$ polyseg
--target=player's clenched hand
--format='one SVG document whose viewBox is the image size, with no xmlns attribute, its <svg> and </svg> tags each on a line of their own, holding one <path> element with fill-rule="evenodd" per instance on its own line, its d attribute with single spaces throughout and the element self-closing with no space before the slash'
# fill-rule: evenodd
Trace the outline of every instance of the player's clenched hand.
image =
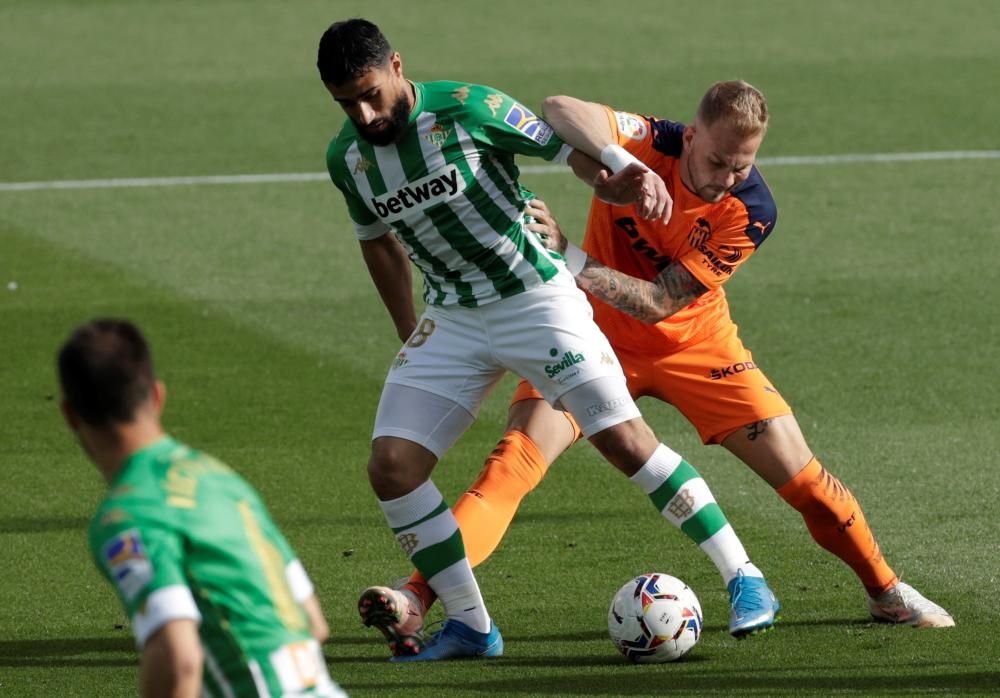
<svg viewBox="0 0 1000 698">
<path fill-rule="evenodd" d="M 527 229 L 536 234 L 545 247 L 560 254 L 564 254 L 567 244 L 567 240 L 563 235 L 557 221 L 553 216 L 544 202 L 539 199 L 533 199 L 528 201 L 525 211 L 526 214 L 532 217 L 534 221 L 526 225 Z"/>
<path fill-rule="evenodd" d="M 605 202 L 621 206 L 634 204 L 640 217 L 651 220 L 658 219 L 665 223 L 670 219 L 673 201 L 661 177 L 641 164 L 633 163 L 612 176 L 605 169 L 598 173 L 593 184 L 596 196 Z"/>
</svg>

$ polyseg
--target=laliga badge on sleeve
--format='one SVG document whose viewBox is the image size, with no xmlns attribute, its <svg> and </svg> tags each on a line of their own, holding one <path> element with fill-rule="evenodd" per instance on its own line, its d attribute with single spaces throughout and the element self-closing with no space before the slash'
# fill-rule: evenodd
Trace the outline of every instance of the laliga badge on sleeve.
<svg viewBox="0 0 1000 698">
<path fill-rule="evenodd" d="M 107 542 L 102 549 L 102 556 L 112 578 L 126 601 L 131 602 L 136 596 L 153 578 L 153 567 L 147 556 L 144 544 L 138 529 L 131 529 L 120 533 Z"/>
<path fill-rule="evenodd" d="M 620 133 L 634 140 L 641 141 L 647 136 L 648 126 L 646 119 L 638 115 L 632 113 L 615 111 L 615 116 L 618 128 Z"/>
</svg>

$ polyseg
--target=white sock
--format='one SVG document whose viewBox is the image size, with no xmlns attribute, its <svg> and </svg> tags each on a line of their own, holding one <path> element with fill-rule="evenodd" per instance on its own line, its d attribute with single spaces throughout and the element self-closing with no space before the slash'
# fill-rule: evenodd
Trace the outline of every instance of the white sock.
<svg viewBox="0 0 1000 698">
<path fill-rule="evenodd" d="M 380 501 L 381 508 L 400 545 L 437 595 L 444 606 L 447 616 L 460 621 L 480 632 L 489 632 L 490 619 L 464 549 L 464 545 L 454 516 L 434 484 L 429 480 L 405 496 L 391 500 Z"/>
</svg>

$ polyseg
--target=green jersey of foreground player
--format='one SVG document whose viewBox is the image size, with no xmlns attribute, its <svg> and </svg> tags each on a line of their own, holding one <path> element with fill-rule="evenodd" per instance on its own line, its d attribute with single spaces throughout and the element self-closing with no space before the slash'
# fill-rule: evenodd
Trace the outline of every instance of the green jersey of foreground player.
<svg viewBox="0 0 1000 698">
<path fill-rule="evenodd" d="M 131 619 L 136 642 L 141 651 L 141 692 L 143 696 L 345 696 L 329 677 L 319 644 L 329 633 L 309 578 L 252 487 L 225 465 L 166 436 L 159 421 L 165 398 L 164 385 L 155 378 L 149 349 L 138 328 L 124 320 L 98 320 L 78 327 L 57 355 L 64 418 L 110 487 L 91 524 L 88 539 L 97 566 L 113 585 Z"/>
<path fill-rule="evenodd" d="M 566 408 L 601 454 L 646 492 L 660 513 L 700 545 L 729 584 L 732 604 L 731 633 L 743 635 L 771 627 L 779 606 L 700 476 L 651 432 L 629 395 L 622 370 L 560 255 L 547 250 L 525 227 L 524 211 L 531 194 L 519 186 L 514 154 L 547 158 L 590 158 L 565 146 L 546 124 L 506 94 L 483 86 L 454 82 L 413 83 L 404 78 L 401 59 L 374 24 L 359 19 L 333 24 L 321 38 L 317 66 L 327 89 L 349 118 L 328 149 L 327 162 L 332 181 L 342 191 L 369 271 L 404 345 L 389 371 L 375 419 L 369 477 L 384 514 L 398 542 L 443 602 L 448 621 L 424 648 L 395 641 L 393 661 L 416 661 L 502 654 L 503 642 L 485 607 L 455 519 L 429 476 L 438 460 L 473 421 L 483 399 L 507 369 L 529 380 L 549 402 Z M 637 164 L 617 170 L 605 190 L 618 203 L 637 203 L 640 216 L 662 216 L 666 185 L 648 169 Z M 399 615 L 389 590 L 375 586 L 363 593 L 359 606 L 366 623 L 381 628 L 390 640 Z M 407 257 L 424 273 L 427 308 L 418 324 L 415 313 Z"/>
</svg>

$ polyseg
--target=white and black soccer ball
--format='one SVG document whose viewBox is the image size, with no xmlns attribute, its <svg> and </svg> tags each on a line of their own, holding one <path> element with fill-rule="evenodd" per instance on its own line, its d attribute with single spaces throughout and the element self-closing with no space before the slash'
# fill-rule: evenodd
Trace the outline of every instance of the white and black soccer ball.
<svg viewBox="0 0 1000 698">
<path fill-rule="evenodd" d="M 608 615 L 609 634 L 617 649 L 631 661 L 638 663 L 662 663 L 678 660 L 692 649 L 700 638 L 702 627 L 702 613 L 699 601 L 693 591 L 681 579 L 662 573 L 647 573 L 633 579 L 621 587 L 613 598 Z"/>
</svg>

